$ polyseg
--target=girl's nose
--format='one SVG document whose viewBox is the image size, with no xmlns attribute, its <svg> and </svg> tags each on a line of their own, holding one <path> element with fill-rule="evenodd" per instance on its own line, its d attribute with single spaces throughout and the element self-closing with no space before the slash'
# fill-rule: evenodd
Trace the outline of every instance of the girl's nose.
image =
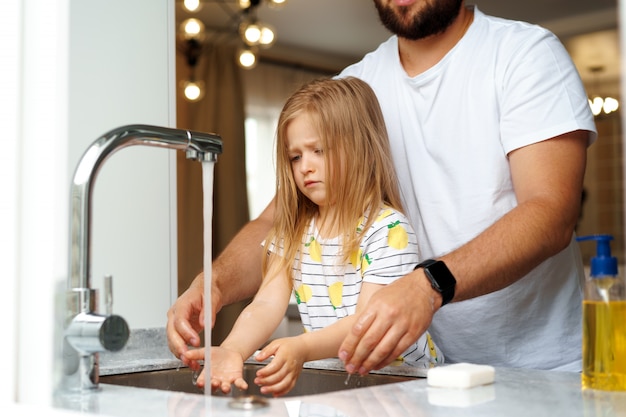
<svg viewBox="0 0 626 417">
<path fill-rule="evenodd" d="M 303 155 L 301 158 L 300 169 L 303 173 L 309 172 L 313 170 L 313 166 L 309 158 Z"/>
</svg>

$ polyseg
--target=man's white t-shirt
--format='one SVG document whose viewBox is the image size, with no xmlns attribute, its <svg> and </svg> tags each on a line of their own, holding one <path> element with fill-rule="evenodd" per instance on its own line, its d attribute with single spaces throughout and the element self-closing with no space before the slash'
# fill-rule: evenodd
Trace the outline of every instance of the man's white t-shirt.
<svg viewBox="0 0 626 417">
<path fill-rule="evenodd" d="M 539 26 L 486 16 L 474 7 L 474 20 L 464 37 L 438 64 L 416 77 L 408 77 L 400 62 L 397 37 L 393 36 L 358 63 L 346 68 L 339 76 L 355 76 L 369 83 L 375 91 L 383 111 L 406 210 L 415 231 L 423 259 L 440 256 L 457 248 L 475 237 L 517 205 L 507 155 L 516 149 L 575 130 L 590 130 L 590 144 L 595 138 L 595 127 L 580 78 L 566 50 L 554 35 Z M 436 313 L 430 331 L 449 363 L 460 362 L 484 363 L 499 366 L 581 371 L 581 285 L 583 270 L 578 247 L 573 238 L 569 247 L 543 263 L 522 279 L 502 290 L 470 300 L 447 305 Z M 474 261 L 479 264 L 485 260 L 478 258 Z"/>
</svg>

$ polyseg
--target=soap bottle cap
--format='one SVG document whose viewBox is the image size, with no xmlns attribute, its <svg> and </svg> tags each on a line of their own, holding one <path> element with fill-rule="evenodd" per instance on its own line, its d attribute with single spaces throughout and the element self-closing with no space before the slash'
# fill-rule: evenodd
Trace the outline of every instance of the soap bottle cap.
<svg viewBox="0 0 626 417">
<path fill-rule="evenodd" d="M 577 237 L 577 241 L 582 241 L 595 240 L 597 244 L 596 256 L 591 258 L 591 269 L 590 273 L 591 277 L 613 276 L 617 276 L 618 272 L 617 267 L 617 258 L 612 256 L 611 257 L 610 241 L 613 240 L 613 236 L 606 234 L 598 234 L 594 235 Z"/>
</svg>

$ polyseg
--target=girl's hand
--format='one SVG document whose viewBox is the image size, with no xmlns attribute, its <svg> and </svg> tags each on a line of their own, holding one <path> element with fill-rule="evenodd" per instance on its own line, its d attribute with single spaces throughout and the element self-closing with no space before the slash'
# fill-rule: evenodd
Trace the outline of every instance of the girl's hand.
<svg viewBox="0 0 626 417">
<path fill-rule="evenodd" d="M 237 352 L 220 347 L 211 347 L 211 367 L 210 365 L 211 374 L 210 384 L 213 391 L 220 389 L 223 393 L 228 394 L 231 390 L 231 383 L 241 390 L 246 390 L 248 385 L 243 378 L 243 357 Z M 203 375 L 198 378 L 198 385 L 200 385 L 200 379 Z M 202 382 L 204 383 L 204 377 Z"/>
<path fill-rule="evenodd" d="M 271 394 L 276 397 L 283 395 L 290 391 L 294 386 L 302 370 L 305 356 L 304 346 L 300 342 L 297 337 L 289 337 L 275 340 L 266 346 L 255 358 L 258 361 L 264 361 L 273 355 L 274 357 L 270 363 L 258 371 L 254 383 L 261 387 L 261 393 L 266 394 Z"/>
</svg>

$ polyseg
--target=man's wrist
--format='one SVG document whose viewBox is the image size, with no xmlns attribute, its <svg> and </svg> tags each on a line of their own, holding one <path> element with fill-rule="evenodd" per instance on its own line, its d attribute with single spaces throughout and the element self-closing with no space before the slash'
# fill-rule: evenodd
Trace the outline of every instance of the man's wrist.
<svg viewBox="0 0 626 417">
<path fill-rule="evenodd" d="M 443 261 L 438 260 L 428 259 L 418 264 L 414 269 L 422 269 L 425 276 L 429 282 L 433 290 L 441 295 L 441 307 L 450 302 L 454 297 L 456 284 L 456 280 Z"/>
<path fill-rule="evenodd" d="M 414 269 L 412 278 L 414 281 L 414 286 L 418 288 L 420 292 L 422 292 L 426 296 L 434 314 L 441 306 L 442 299 L 441 294 L 432 287 L 429 282 L 423 270 L 421 269 Z"/>
</svg>

